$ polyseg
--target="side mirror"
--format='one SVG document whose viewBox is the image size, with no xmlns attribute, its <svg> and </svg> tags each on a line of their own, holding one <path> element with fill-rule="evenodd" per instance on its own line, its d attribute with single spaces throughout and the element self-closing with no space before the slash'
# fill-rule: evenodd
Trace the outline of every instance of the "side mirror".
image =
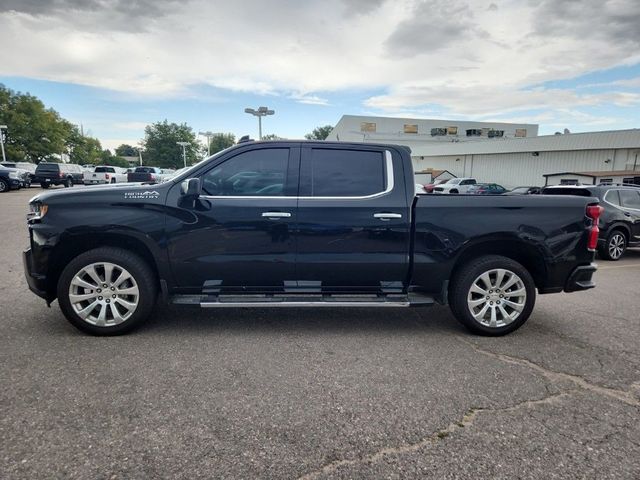
<svg viewBox="0 0 640 480">
<path fill-rule="evenodd" d="M 181 195 L 188 197 L 198 197 L 201 192 L 200 178 L 190 178 L 185 180 L 181 183 Z"/>
</svg>

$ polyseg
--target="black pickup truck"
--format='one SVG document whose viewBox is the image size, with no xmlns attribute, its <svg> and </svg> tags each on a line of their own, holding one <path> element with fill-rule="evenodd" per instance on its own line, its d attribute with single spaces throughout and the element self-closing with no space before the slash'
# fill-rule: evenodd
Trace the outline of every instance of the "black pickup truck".
<svg viewBox="0 0 640 480">
<path fill-rule="evenodd" d="M 121 334 L 147 319 L 159 295 L 167 302 L 205 307 L 402 307 L 449 303 L 456 318 L 474 333 L 499 336 L 519 328 L 530 316 L 537 293 L 569 292 L 592 288 L 600 208 L 597 199 L 587 197 L 416 195 L 410 151 L 403 146 L 303 141 L 249 141 L 216 154 L 166 182 L 152 185 L 118 185 L 42 193 L 31 200 L 28 221 L 31 247 L 24 252 L 24 265 L 30 289 L 49 303 L 56 299 L 68 320 L 82 331 L 99 335 Z"/>
</svg>

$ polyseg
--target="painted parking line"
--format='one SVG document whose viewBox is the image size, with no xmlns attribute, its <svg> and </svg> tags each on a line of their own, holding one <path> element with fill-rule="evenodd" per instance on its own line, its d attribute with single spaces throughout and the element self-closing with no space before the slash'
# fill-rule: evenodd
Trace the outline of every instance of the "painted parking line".
<svg viewBox="0 0 640 480">
<path fill-rule="evenodd" d="M 640 264 L 633 264 L 629 265 L 624 265 L 605 267 L 598 267 L 598 271 L 605 270 L 613 269 L 630 268 L 640 268 Z"/>
</svg>

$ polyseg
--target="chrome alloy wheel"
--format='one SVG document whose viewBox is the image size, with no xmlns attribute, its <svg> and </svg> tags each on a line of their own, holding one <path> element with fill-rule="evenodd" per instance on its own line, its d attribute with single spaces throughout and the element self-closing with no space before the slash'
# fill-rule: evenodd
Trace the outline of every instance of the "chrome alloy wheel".
<svg viewBox="0 0 640 480">
<path fill-rule="evenodd" d="M 612 259 L 616 260 L 620 258 L 624 252 L 626 239 L 621 233 L 615 233 L 611 238 L 608 245 L 608 250 L 609 254 Z"/>
<path fill-rule="evenodd" d="M 523 280 L 512 271 L 504 269 L 492 269 L 478 276 L 472 284 L 467 297 L 467 304 L 470 312 L 477 322 L 487 327 L 494 328 L 503 327 L 515 321 L 525 308 L 527 295 Z"/>
<path fill-rule="evenodd" d="M 139 301 L 139 288 L 133 276 L 124 268 L 109 262 L 101 262 L 88 265 L 75 274 L 71 281 L 69 289 L 69 298 L 71 306 L 77 315 L 88 323 L 96 326 L 107 327 L 118 325 L 130 318 L 137 308 Z"/>
</svg>

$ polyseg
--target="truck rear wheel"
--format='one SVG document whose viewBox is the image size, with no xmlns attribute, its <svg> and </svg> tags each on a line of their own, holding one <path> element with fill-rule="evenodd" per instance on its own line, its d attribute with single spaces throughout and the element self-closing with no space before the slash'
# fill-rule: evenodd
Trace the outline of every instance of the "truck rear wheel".
<svg viewBox="0 0 640 480">
<path fill-rule="evenodd" d="M 151 313 L 157 297 L 157 283 L 154 273 L 146 262 L 136 255 L 123 249 L 108 247 L 102 247 L 84 253 L 72 260 L 63 271 L 58 282 L 57 295 L 60 306 L 66 318 L 77 328 L 84 332 L 95 335 L 117 335 L 125 333 L 140 325 Z"/>
<path fill-rule="evenodd" d="M 458 272 L 453 280 L 450 295 L 450 307 L 457 320 L 473 333 L 490 336 L 501 336 L 515 331 L 527 321 L 534 307 L 536 294 L 534 282 L 529 272 L 519 263 L 509 258 L 496 255 L 487 255 L 472 260 Z"/>
</svg>

